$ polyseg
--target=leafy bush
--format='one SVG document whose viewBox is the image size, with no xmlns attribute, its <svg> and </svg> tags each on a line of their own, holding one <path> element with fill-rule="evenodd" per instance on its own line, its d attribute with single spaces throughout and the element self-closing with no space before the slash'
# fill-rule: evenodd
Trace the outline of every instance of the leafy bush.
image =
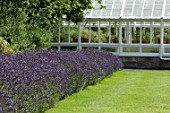
<svg viewBox="0 0 170 113">
<path fill-rule="evenodd" d="M 26 25 L 22 24 L 18 24 L 20 25 L 15 25 L 1 26 L 0 29 L 0 35 L 4 37 L 9 43 L 13 49 L 13 50 L 17 52 L 21 52 L 25 51 L 38 49 L 41 48 L 49 48 L 50 46 L 50 42 L 52 38 L 53 34 L 44 29 L 37 26 L 30 25 L 28 24 Z"/>
<path fill-rule="evenodd" d="M 49 48 L 50 46 L 50 42 L 53 36 L 53 35 L 50 31 L 49 33 L 49 29 L 45 28 L 46 27 L 39 26 L 39 24 L 35 22 L 28 22 L 28 18 L 26 12 L 25 12 L 21 9 L 11 8 L 5 7 L 8 9 L 4 10 L 0 9 L 0 14 L 4 15 L 3 16 L 3 18 L 0 18 L 0 36 L 1 36 L 10 44 L 12 49 L 16 52 L 21 52 L 26 51 L 33 50 L 41 48 Z M 13 15 L 14 11 L 16 11 L 16 16 Z M 1 12 L 5 12 L 10 14 L 8 15 Z M 11 3 L 11 7 L 16 7 L 12 5 Z M 12 11 L 13 13 L 11 13 Z M 17 10 L 14 10 L 15 9 Z M 9 10 L 11 11 L 8 11 Z"/>
<path fill-rule="evenodd" d="M 0 53 L 4 53 L 9 54 L 15 53 L 14 52 L 10 47 L 10 46 L 6 40 L 4 40 L 1 36 L 0 39 Z"/>
<path fill-rule="evenodd" d="M 43 50 L 37 50 L 18 54 L 12 55 L 8 55 L 0 54 L 0 112 L 3 113 L 23 112 L 30 113 L 30 112 L 35 113 L 41 113 L 50 107 L 58 100 L 64 98 L 69 95 L 82 89 L 88 85 L 93 84 L 112 74 L 115 71 L 122 67 L 123 65 L 120 59 L 112 54 L 102 51 L 91 49 L 87 49 L 81 51 L 71 52 L 65 51 Z"/>
</svg>

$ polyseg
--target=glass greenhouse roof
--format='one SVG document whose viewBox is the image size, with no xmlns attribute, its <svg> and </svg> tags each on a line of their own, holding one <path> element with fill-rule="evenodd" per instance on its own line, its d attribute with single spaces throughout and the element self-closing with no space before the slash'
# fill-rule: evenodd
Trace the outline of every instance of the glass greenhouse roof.
<svg viewBox="0 0 170 113">
<path fill-rule="evenodd" d="M 100 9 L 100 6 L 97 1 L 93 0 L 92 1 L 92 3 L 95 9 L 91 10 L 92 11 L 87 11 L 86 19 L 87 18 L 101 18 L 119 19 L 120 17 L 123 19 L 159 19 L 163 17 L 165 19 L 170 19 L 170 0 L 103 0 L 101 3 L 107 7 L 104 9 Z"/>
</svg>

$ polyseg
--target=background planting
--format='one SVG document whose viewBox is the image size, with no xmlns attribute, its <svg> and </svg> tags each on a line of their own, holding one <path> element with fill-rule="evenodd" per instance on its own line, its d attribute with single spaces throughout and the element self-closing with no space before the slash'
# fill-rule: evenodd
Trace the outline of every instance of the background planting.
<svg viewBox="0 0 170 113">
<path fill-rule="evenodd" d="M 121 60 L 117 57 L 110 53 L 93 49 L 86 49 L 86 50 L 70 52 L 66 51 L 44 50 L 36 50 L 28 52 L 12 55 L 8 55 L 0 54 L 0 113 L 15 113 L 13 112 L 21 113 L 28 112 L 37 113 L 41 113 L 50 107 L 52 107 L 56 101 L 64 98 L 67 96 L 84 88 L 88 85 L 92 85 L 106 77 L 110 75 L 115 71 L 123 67 Z"/>
<path fill-rule="evenodd" d="M 66 20 L 69 20 L 75 23 L 81 22 L 83 21 L 85 16 L 84 11 L 87 10 L 93 9 L 93 6 L 91 0 L 59 0 L 5 0 L 0 0 L 0 36 L 4 38 L 15 52 L 21 52 L 33 50 L 43 48 L 50 48 L 50 41 L 52 41 L 52 39 L 56 39 L 56 32 L 58 27 L 58 23 L 63 23 L 59 21 L 63 20 L 63 16 L 67 16 Z M 101 8 L 105 7 L 102 4 L 102 0 L 96 0 L 100 5 Z"/>
</svg>

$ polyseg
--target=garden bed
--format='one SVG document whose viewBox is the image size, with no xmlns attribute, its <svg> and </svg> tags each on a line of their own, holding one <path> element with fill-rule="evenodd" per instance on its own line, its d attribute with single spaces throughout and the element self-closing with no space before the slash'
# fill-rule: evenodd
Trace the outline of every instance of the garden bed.
<svg viewBox="0 0 170 113">
<path fill-rule="evenodd" d="M 123 64 L 119 58 L 110 53 L 93 49 L 85 49 L 87 50 L 69 52 L 69 51 L 42 50 L 37 50 L 18 54 L 10 55 L 0 54 L 0 67 L 1 65 L 0 72 L 0 112 L 3 113 L 23 112 L 30 113 L 28 112 L 37 113 L 43 113 L 47 109 L 53 106 L 55 102 L 83 89 L 84 88 L 89 85 L 92 85 L 103 79 L 119 69 L 122 68 Z"/>
</svg>

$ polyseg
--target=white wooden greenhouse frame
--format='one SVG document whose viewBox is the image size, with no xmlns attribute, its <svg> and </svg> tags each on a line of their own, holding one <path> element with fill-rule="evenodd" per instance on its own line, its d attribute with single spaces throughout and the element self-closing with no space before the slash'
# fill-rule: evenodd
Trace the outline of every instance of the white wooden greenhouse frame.
<svg viewBox="0 0 170 113">
<path fill-rule="evenodd" d="M 170 28 L 170 0 L 103 0 L 102 4 L 103 4 L 107 7 L 104 9 L 100 9 L 100 5 L 94 0 L 92 0 L 93 6 L 96 8 L 90 11 L 86 11 L 86 15 L 85 22 L 78 23 L 78 42 L 71 42 L 70 39 L 70 33 L 69 31 L 68 34 L 68 42 L 61 42 L 60 37 L 60 31 L 61 23 L 59 23 L 58 36 L 58 42 L 52 42 L 51 45 L 53 46 L 57 46 L 59 51 L 60 50 L 62 46 L 73 46 L 80 50 L 84 47 L 97 47 L 98 49 L 107 48 L 115 48 L 116 51 L 113 51 L 112 53 L 119 56 L 133 56 L 156 57 L 160 57 L 160 59 L 165 60 L 170 60 L 170 44 L 166 44 L 164 43 L 165 37 L 165 31 L 164 33 L 165 28 Z M 101 38 L 100 33 L 101 28 L 108 28 L 108 42 L 106 43 L 101 42 Z M 85 42 L 81 42 L 81 33 L 82 29 L 84 26 L 89 29 L 88 30 L 88 42 L 84 43 Z M 142 43 L 143 37 L 142 39 L 143 35 L 142 33 L 144 29 L 142 28 L 146 28 L 149 30 L 150 36 L 150 42 L 148 43 Z M 98 37 L 98 42 L 91 42 L 91 31 L 93 27 L 97 27 Z M 160 29 L 159 31 L 160 43 L 153 43 L 153 39 L 154 29 L 156 28 Z M 118 43 L 113 43 L 111 42 L 111 38 L 113 34 L 111 32 L 112 27 L 115 26 L 116 24 L 116 28 L 114 28 L 116 31 L 116 35 L 118 35 Z M 132 43 L 132 32 L 136 31 L 137 28 L 139 31 L 139 42 L 137 43 Z M 72 22 L 67 22 L 63 21 L 62 23 L 68 26 L 68 32 L 71 28 L 73 24 Z M 158 51 L 152 52 L 154 51 L 142 51 L 146 48 L 150 48 Z M 124 38 L 126 39 L 126 43 L 122 43 L 122 36 L 124 33 Z M 130 49 L 132 48 L 136 51 L 125 51 L 125 49 Z"/>
</svg>

